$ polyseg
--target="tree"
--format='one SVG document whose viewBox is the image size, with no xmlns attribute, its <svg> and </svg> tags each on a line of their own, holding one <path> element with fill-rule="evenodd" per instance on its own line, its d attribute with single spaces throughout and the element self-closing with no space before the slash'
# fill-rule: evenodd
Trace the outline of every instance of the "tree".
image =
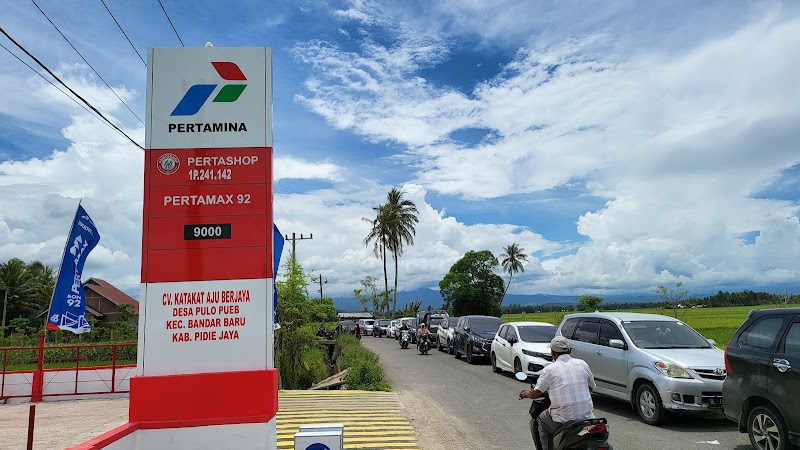
<svg viewBox="0 0 800 450">
<path fill-rule="evenodd" d="M 444 300 L 445 308 L 455 316 L 459 316 L 471 314 L 490 315 L 499 317 L 501 313 L 501 306 L 504 290 L 504 282 L 501 277 L 493 273 L 500 263 L 488 249 L 481 251 L 469 251 L 458 261 L 451 268 L 448 274 L 439 282 L 440 292 Z"/>
<path fill-rule="evenodd" d="M 404 193 L 394 188 L 387 193 L 387 202 L 384 206 L 388 228 L 388 236 L 387 247 L 393 256 L 395 268 L 393 311 L 397 309 L 398 279 L 399 264 L 398 259 L 403 252 L 404 244 L 414 245 L 415 226 L 418 222 L 417 215 L 418 211 L 413 201 L 402 198 Z"/>
<path fill-rule="evenodd" d="M 383 292 L 378 292 L 377 280 L 371 276 L 367 276 L 360 282 L 363 288 L 354 290 L 354 295 L 359 302 L 367 309 L 370 304 L 373 306 L 372 313 L 376 316 L 382 317 L 387 309 L 389 304 L 387 295 Z"/>
<path fill-rule="evenodd" d="M 683 284 L 682 282 L 676 282 L 675 289 L 670 289 L 664 285 L 659 285 L 654 292 L 660 297 L 664 304 L 673 308 L 674 316 L 676 318 L 678 317 L 677 310 L 681 300 L 688 292 L 688 290 L 682 288 Z"/>
<path fill-rule="evenodd" d="M 601 297 L 592 295 L 580 295 L 577 299 L 584 307 L 586 311 L 590 311 L 589 312 L 597 310 L 597 306 L 605 300 Z"/>
<path fill-rule="evenodd" d="M 384 295 L 386 301 L 388 304 L 388 295 L 389 291 L 388 284 L 388 275 L 386 257 L 387 248 L 389 237 L 388 210 L 383 204 L 373 208 L 376 214 L 374 219 L 361 218 L 363 220 L 369 222 L 371 225 L 370 231 L 363 241 L 364 246 L 368 246 L 372 242 L 375 256 L 382 260 L 385 286 Z"/>
<path fill-rule="evenodd" d="M 399 312 L 399 317 L 416 317 L 417 313 L 418 313 L 421 306 L 422 300 L 417 300 L 407 303 Z"/>
<path fill-rule="evenodd" d="M 502 254 L 500 255 L 502 259 L 501 263 L 505 272 L 509 273 L 509 281 L 503 293 L 503 300 L 511 282 L 514 273 L 524 272 L 524 267 L 521 262 L 527 262 L 527 256 L 524 252 L 523 248 L 519 247 L 516 243 L 513 243 L 505 247 Z"/>
<path fill-rule="evenodd" d="M 14 258 L 0 265 L 0 282 L 4 287 L 0 301 L 2 301 L 7 293 L 8 298 L 6 320 L 7 326 L 14 318 L 23 318 L 30 319 L 32 323 L 43 322 L 43 319 L 37 317 L 48 308 L 55 284 L 55 274 L 53 268 L 49 267 L 38 261 L 27 264 L 18 258 Z"/>
</svg>

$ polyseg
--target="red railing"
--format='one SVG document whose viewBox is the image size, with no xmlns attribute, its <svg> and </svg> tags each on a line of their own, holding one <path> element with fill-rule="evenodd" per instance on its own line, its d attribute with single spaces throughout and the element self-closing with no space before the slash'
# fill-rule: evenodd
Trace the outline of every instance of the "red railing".
<svg viewBox="0 0 800 450">
<path fill-rule="evenodd" d="M 37 347 L 18 347 L 0 348 L 2 355 L 2 371 L 0 371 L 0 400 L 4 401 L 11 398 L 24 398 L 29 397 L 32 402 L 42 401 L 42 397 L 76 395 L 90 395 L 124 393 L 130 390 L 118 390 L 117 369 L 129 368 L 131 372 L 137 364 L 118 364 L 119 349 L 125 347 L 137 347 L 136 343 L 44 346 L 44 333 L 40 333 Z M 47 386 L 54 381 L 55 377 L 45 384 L 45 373 L 64 372 L 74 371 L 74 386 L 70 392 L 57 392 L 45 393 Z M 28 370 L 8 370 L 10 352 L 27 352 L 36 351 L 36 369 Z M 45 353 L 49 351 L 65 350 L 74 349 L 74 365 L 45 369 Z M 111 364 L 99 366 L 88 364 L 82 367 L 81 350 L 97 349 L 98 348 L 110 348 Z M 7 377 L 17 375 L 30 384 L 30 393 L 20 394 L 7 393 Z M 79 383 L 101 383 L 108 389 L 84 391 L 79 390 Z M 94 370 L 98 374 L 98 379 L 80 380 L 81 372 Z M 111 370 L 111 380 L 105 380 L 99 373 L 103 370 Z M 83 357 L 84 364 L 92 359 Z M 25 360 L 25 357 L 13 359 L 16 361 Z M 73 358 L 70 356 L 67 360 L 71 362 Z M 59 362 L 65 362 L 63 356 Z M 29 380 L 28 374 L 32 375 Z"/>
</svg>

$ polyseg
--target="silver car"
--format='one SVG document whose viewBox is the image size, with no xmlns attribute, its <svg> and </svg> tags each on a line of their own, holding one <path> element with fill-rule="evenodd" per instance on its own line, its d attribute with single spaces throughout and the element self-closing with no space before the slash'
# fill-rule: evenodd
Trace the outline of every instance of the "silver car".
<svg viewBox="0 0 800 450">
<path fill-rule="evenodd" d="M 596 313 L 567 314 L 558 327 L 557 334 L 566 337 L 573 344 L 572 356 L 586 361 L 594 375 L 597 387 L 593 392 L 629 401 L 636 408 L 642 420 L 652 426 L 666 421 L 670 411 L 699 412 L 722 408 L 722 386 L 726 376 L 723 351 L 715 347 L 714 341 L 703 338 L 698 332 L 677 319 L 662 315 L 631 313 Z"/>
</svg>

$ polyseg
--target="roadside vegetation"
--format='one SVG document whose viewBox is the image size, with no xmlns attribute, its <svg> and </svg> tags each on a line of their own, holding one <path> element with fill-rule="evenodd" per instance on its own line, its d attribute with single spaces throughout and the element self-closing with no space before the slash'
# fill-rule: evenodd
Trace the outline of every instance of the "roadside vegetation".
<svg viewBox="0 0 800 450">
<path fill-rule="evenodd" d="M 336 339 L 336 348 L 334 354 L 334 362 L 335 368 L 334 372 L 338 372 L 349 368 L 350 370 L 346 378 L 345 389 L 354 390 L 385 391 L 390 390 L 377 354 L 361 345 L 360 341 L 353 335 L 348 333 L 340 333 Z"/>
</svg>

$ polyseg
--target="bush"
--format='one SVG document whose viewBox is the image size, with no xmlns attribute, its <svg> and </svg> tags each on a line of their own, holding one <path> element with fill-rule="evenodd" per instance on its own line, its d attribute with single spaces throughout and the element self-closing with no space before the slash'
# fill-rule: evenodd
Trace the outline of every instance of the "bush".
<svg viewBox="0 0 800 450">
<path fill-rule="evenodd" d="M 350 367 L 346 380 L 345 388 L 355 390 L 382 391 L 388 391 L 390 388 L 380 365 L 378 355 L 361 345 L 359 340 L 355 336 L 348 334 L 338 334 L 336 348 L 334 356 L 336 369 L 340 371 Z"/>
</svg>

